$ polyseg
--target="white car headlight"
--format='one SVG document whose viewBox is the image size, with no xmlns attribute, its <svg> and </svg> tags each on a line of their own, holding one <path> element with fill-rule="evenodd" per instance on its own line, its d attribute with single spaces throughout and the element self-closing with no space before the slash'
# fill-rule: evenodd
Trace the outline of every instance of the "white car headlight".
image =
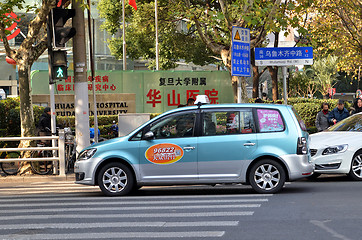
<svg viewBox="0 0 362 240">
<path fill-rule="evenodd" d="M 84 150 L 79 156 L 77 160 L 86 160 L 90 159 L 96 152 L 97 150 L 96 148 L 92 148 L 90 149 Z"/>
<path fill-rule="evenodd" d="M 324 150 L 322 153 L 322 155 L 327 155 L 331 154 L 342 153 L 346 151 L 348 147 L 348 144 L 342 144 L 344 145 L 332 146 L 325 149 Z"/>
</svg>

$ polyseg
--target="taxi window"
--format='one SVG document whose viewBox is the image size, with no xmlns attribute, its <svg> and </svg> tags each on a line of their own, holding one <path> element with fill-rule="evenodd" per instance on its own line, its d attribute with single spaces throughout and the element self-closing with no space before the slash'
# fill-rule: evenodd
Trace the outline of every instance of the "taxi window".
<svg viewBox="0 0 362 240">
<path fill-rule="evenodd" d="M 162 119 L 151 126 L 150 129 L 154 134 L 155 135 L 155 139 L 176 138 L 185 137 L 190 137 L 194 136 L 195 122 L 196 117 L 195 113 L 189 113 L 185 114 L 173 115 Z"/>
<path fill-rule="evenodd" d="M 284 131 L 284 123 L 281 115 L 279 111 L 275 109 L 257 109 L 258 125 L 259 123 L 260 132 L 273 132 Z"/>
<path fill-rule="evenodd" d="M 255 132 L 255 126 L 251 109 L 246 111 L 223 111 L 205 112 L 203 116 L 203 135 L 206 136 L 221 135 L 240 134 L 251 133 Z"/>
</svg>

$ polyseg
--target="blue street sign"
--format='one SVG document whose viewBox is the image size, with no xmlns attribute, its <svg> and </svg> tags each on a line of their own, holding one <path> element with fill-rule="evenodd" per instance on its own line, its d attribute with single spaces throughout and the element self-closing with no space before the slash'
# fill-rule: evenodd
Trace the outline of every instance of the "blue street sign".
<svg viewBox="0 0 362 240">
<path fill-rule="evenodd" d="M 313 47 L 280 47 L 278 48 L 255 48 L 255 62 L 256 66 L 280 66 L 301 65 L 313 65 Z"/>
<path fill-rule="evenodd" d="M 232 76 L 251 76 L 250 57 L 250 29 L 238 27 L 233 26 L 232 31 L 232 44 L 231 67 L 231 72 Z"/>
</svg>

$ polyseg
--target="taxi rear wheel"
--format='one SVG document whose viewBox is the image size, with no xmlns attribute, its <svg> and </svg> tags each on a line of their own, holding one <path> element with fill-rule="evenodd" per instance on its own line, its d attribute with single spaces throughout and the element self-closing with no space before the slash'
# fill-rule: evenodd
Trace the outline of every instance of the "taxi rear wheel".
<svg viewBox="0 0 362 240">
<path fill-rule="evenodd" d="M 275 193 L 281 190 L 284 185 L 286 178 L 285 169 L 277 162 L 272 160 L 266 159 L 259 161 L 253 165 L 250 171 L 249 177 L 249 181 L 252 187 L 256 192 L 261 193 Z"/>
<path fill-rule="evenodd" d="M 133 189 L 134 185 L 134 180 L 133 175 L 129 168 L 123 164 L 117 162 L 113 162 L 103 166 L 98 175 L 98 184 L 101 190 L 105 195 L 110 196 L 122 196 L 127 194 Z"/>
</svg>

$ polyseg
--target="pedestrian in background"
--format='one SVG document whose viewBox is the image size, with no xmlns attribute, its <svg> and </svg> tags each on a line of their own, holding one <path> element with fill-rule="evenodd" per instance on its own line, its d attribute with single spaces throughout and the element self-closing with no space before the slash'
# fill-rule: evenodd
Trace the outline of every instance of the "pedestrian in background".
<svg viewBox="0 0 362 240">
<path fill-rule="evenodd" d="M 362 112 L 362 99 L 358 98 L 356 98 L 354 102 L 354 106 L 355 107 L 351 108 L 351 112 L 350 113 L 351 115 Z"/>
<path fill-rule="evenodd" d="M 316 127 L 319 132 L 323 131 L 329 127 L 330 125 L 330 123 L 328 119 L 329 115 L 329 105 L 327 102 L 323 102 L 321 105 L 321 111 L 317 113 L 315 124 Z"/>
<path fill-rule="evenodd" d="M 40 116 L 39 121 L 37 127 L 37 131 L 39 136 L 51 136 L 51 111 L 50 107 L 46 107 L 44 110 L 43 114 Z"/>
<path fill-rule="evenodd" d="M 339 100 L 336 108 L 335 108 L 330 112 L 329 117 L 329 121 L 331 124 L 335 124 L 346 118 L 350 115 L 348 110 L 344 107 L 344 102 L 343 100 Z"/>
<path fill-rule="evenodd" d="M 255 103 L 264 103 L 264 101 L 258 97 L 255 99 Z"/>
<path fill-rule="evenodd" d="M 193 98 L 189 98 L 187 101 L 187 105 L 185 106 L 194 106 L 195 99 Z"/>
</svg>

